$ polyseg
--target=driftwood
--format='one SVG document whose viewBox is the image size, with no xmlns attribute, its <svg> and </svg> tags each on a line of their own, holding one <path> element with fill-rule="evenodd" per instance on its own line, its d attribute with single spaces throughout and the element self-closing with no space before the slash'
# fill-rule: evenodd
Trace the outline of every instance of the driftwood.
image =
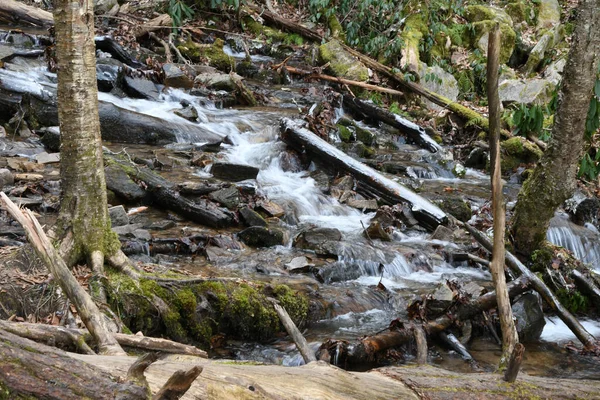
<svg viewBox="0 0 600 400">
<path fill-rule="evenodd" d="M 24 22 L 45 28 L 53 26 L 54 23 L 52 13 L 12 0 L 0 0 L 0 19 L 8 23 L 17 23 Z"/>
<path fill-rule="evenodd" d="M 338 366 L 343 367 L 357 365 L 363 365 L 370 362 L 378 352 L 404 344 L 413 337 L 413 333 L 411 329 L 401 329 L 388 331 L 361 339 L 354 343 L 340 342 L 333 342 L 341 347 L 343 356 L 337 356 L 339 361 Z M 423 329 L 430 335 L 436 334 L 447 329 L 456 321 L 461 321 L 470 319 L 484 311 L 496 307 L 497 303 L 496 292 L 490 292 L 468 303 L 459 305 L 453 315 L 445 315 L 431 321 L 425 322 L 422 325 Z M 523 276 L 518 279 L 509 283 L 507 288 L 511 299 L 529 289 L 530 281 L 528 277 Z M 320 352 L 332 347 L 331 340 L 321 347 Z"/>
<path fill-rule="evenodd" d="M 451 349 L 461 356 L 461 358 L 469 363 L 472 369 L 477 370 L 481 369 L 476 361 L 468 351 L 464 345 L 458 340 L 454 334 L 443 332 L 439 332 L 438 337 Z"/>
<path fill-rule="evenodd" d="M 278 315 L 282 324 L 290 336 L 293 340 L 295 344 L 302 356 L 306 364 L 317 360 L 315 354 L 308 345 L 307 341 L 302 334 L 298 329 L 293 321 L 285 309 L 285 308 L 278 304 L 275 299 L 272 300 L 274 308 Z"/>
<path fill-rule="evenodd" d="M 146 65 L 135 59 L 117 42 L 112 38 L 108 36 L 95 37 L 95 43 L 96 49 L 111 54 L 112 57 L 133 68 L 140 68 Z"/>
<path fill-rule="evenodd" d="M 412 330 L 413 328 L 413 333 L 417 349 L 417 355 L 416 360 L 418 365 L 423 365 L 427 363 L 428 349 L 426 334 L 422 326 L 418 325 L 413 325 Z"/>
<path fill-rule="evenodd" d="M 508 362 L 507 368 L 504 375 L 504 380 L 512 384 L 516 379 L 519 372 L 520 367 L 522 363 L 525 349 L 524 345 L 518 342 L 515 346 L 510 358 Z"/>
<path fill-rule="evenodd" d="M 551 290 L 537 275 L 533 273 L 525 266 L 510 252 L 506 252 L 505 259 L 506 265 L 514 272 L 530 280 L 532 288 L 537 291 L 552 309 L 569 328 L 584 346 L 587 350 L 594 351 L 598 349 L 598 342 L 595 337 L 588 332 L 581 324 L 560 302 Z M 489 238 L 484 234 L 475 228 L 465 223 L 456 222 L 463 227 L 488 251 L 492 251 L 493 245 Z"/>
<path fill-rule="evenodd" d="M 42 227 L 29 210 L 21 211 L 4 193 L 0 192 L 0 198 L 13 218 L 19 222 L 25 230 L 29 241 L 37 254 L 47 267 L 69 299 L 76 308 L 81 318 L 98 345 L 100 353 L 111 354 L 125 354 L 120 345 L 108 331 L 104 317 L 90 296 L 80 285 L 43 231 Z"/>
<path fill-rule="evenodd" d="M 111 164 L 120 168 L 134 180 L 143 182 L 147 191 L 150 195 L 150 201 L 154 202 L 165 208 L 176 212 L 195 222 L 212 227 L 219 228 L 225 227 L 233 225 L 234 221 L 232 215 L 207 200 L 202 200 L 202 203 L 195 202 L 180 195 L 176 188 L 176 185 L 169 182 L 147 168 L 139 168 L 115 156 L 105 155 L 105 159 Z"/>
<path fill-rule="evenodd" d="M 309 130 L 303 128 L 297 123 L 284 117 L 281 123 L 281 136 L 284 142 L 295 149 L 312 157 L 326 167 L 337 171 L 350 173 L 359 181 L 370 187 L 388 201 L 393 203 L 402 202 L 410 203 L 416 219 L 427 228 L 432 230 L 447 221 L 447 215 L 435 205 L 403 186 L 383 176 L 373 169 L 352 158 L 320 138 Z"/>
<path fill-rule="evenodd" d="M 409 137 L 416 144 L 432 152 L 436 152 L 441 150 L 441 146 L 434 141 L 425 131 L 422 127 L 398 115 L 392 113 L 371 103 L 345 95 L 342 103 L 361 119 L 368 118 L 383 122 L 397 129 L 402 133 Z"/>
<path fill-rule="evenodd" d="M 155 400 L 177 400 L 184 394 L 187 392 L 192 384 L 200 374 L 202 372 L 203 368 L 199 366 L 193 366 L 189 371 L 179 370 L 174 373 L 160 390 L 152 399 Z"/>
</svg>

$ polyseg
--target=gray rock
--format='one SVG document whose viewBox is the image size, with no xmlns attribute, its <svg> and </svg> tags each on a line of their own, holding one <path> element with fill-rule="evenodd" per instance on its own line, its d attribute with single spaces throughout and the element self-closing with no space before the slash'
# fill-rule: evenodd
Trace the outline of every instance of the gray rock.
<svg viewBox="0 0 600 400">
<path fill-rule="evenodd" d="M 6 131 L 4 127 L 2 126 L 0 126 L 0 138 L 5 138 L 6 136 Z"/>
<path fill-rule="evenodd" d="M 129 217 L 126 211 L 122 205 L 119 205 L 114 207 L 109 208 L 109 214 L 111 221 L 112 226 L 115 227 L 121 226 L 129 224 Z"/>
<path fill-rule="evenodd" d="M 138 239 L 149 241 L 152 239 L 152 235 L 151 234 L 148 230 L 142 229 L 135 229 L 133 232 L 133 236 Z"/>
<path fill-rule="evenodd" d="M 146 195 L 145 191 L 138 186 L 121 168 L 109 165 L 105 169 L 106 182 L 107 188 L 125 200 L 131 202 L 135 202 L 143 199 Z"/>
<path fill-rule="evenodd" d="M 332 250 L 335 246 L 342 238 L 341 232 L 337 229 L 333 228 L 311 228 L 302 232 L 294 239 L 294 247 L 315 251 L 318 254 L 325 255 L 329 255 L 333 254 L 337 255 L 337 251 Z"/>
<path fill-rule="evenodd" d="M 183 108 L 174 110 L 173 112 L 180 117 L 193 122 L 197 122 L 198 120 L 198 113 L 196 109 L 192 106 L 190 106 Z"/>
<path fill-rule="evenodd" d="M 164 220 L 160 221 L 156 221 L 144 226 L 143 228 L 145 229 L 156 230 L 164 230 L 169 229 L 175 226 L 176 224 L 174 221 L 170 220 Z"/>
<path fill-rule="evenodd" d="M 453 101 L 457 100 L 459 94 L 459 90 L 457 81 L 453 75 L 443 70 L 441 67 L 437 66 L 430 67 L 421 62 L 418 73 L 421 78 L 420 83 L 422 86 L 429 90 L 444 96 Z M 443 108 L 427 100 L 425 102 L 426 106 L 433 110 L 441 111 Z"/>
<path fill-rule="evenodd" d="M 551 100 L 555 85 L 551 80 L 535 78 L 533 79 L 520 80 L 516 79 L 512 80 L 506 80 L 499 84 L 499 95 L 500 99 L 505 106 L 512 103 L 531 104 L 543 105 L 548 103 Z"/>
<path fill-rule="evenodd" d="M 115 5 L 118 5 L 118 0 L 94 0 L 94 10 L 95 14 L 104 14 L 111 10 Z"/>
<path fill-rule="evenodd" d="M 11 172 L 10 170 L 3 168 L 1 169 L 0 170 L 0 189 L 6 186 L 15 184 L 14 183 L 14 176 Z"/>
<path fill-rule="evenodd" d="M 267 214 L 268 216 L 273 217 L 279 218 L 284 216 L 285 212 L 283 208 L 277 204 L 273 202 L 269 201 L 263 201 L 258 207 L 259 210 Z"/>
<path fill-rule="evenodd" d="M 523 294 L 515 300 L 512 306 L 513 315 L 516 320 L 516 327 L 520 342 L 533 342 L 538 340 L 542 332 L 546 322 L 539 297 L 536 293 L 530 292 Z"/>
<path fill-rule="evenodd" d="M 193 87 L 193 82 L 177 65 L 173 64 L 164 64 L 162 68 L 165 76 L 164 82 L 165 86 L 169 87 L 182 88 L 188 89 Z"/>
<path fill-rule="evenodd" d="M 347 205 L 354 208 L 362 210 L 370 211 L 374 211 L 378 209 L 378 205 L 376 200 L 374 199 L 364 200 L 366 199 L 355 199 L 351 198 L 346 201 Z"/>
<path fill-rule="evenodd" d="M 44 128 L 39 131 L 42 135 L 41 140 L 42 144 L 49 150 L 55 152 L 60 150 L 60 130 L 58 126 L 48 127 Z"/>
<path fill-rule="evenodd" d="M 542 29 L 551 28 L 559 24 L 560 22 L 561 9 L 558 0 L 540 0 L 538 8 L 538 17 L 537 28 Z"/>
<path fill-rule="evenodd" d="M 543 61 L 545 54 L 558 44 L 564 39 L 565 32 L 563 26 L 559 25 L 545 33 L 531 51 L 523 70 L 523 74 L 526 76 L 536 71 L 541 62 Z"/>
<path fill-rule="evenodd" d="M 265 227 L 254 226 L 246 229 L 239 233 L 238 234 L 239 239 L 249 246 L 256 247 L 270 247 L 278 245 L 283 245 L 285 242 L 285 235 L 282 230 L 275 228 L 269 229 Z"/>
<path fill-rule="evenodd" d="M 552 83 L 552 84 L 557 85 L 561 81 L 564 68 L 566 64 L 566 58 L 562 58 L 550 64 L 545 70 L 543 75 L 545 79 Z"/>
<path fill-rule="evenodd" d="M 453 231 L 450 229 L 442 225 L 439 225 L 433 233 L 429 239 L 433 240 L 448 241 L 446 242 L 452 241 L 453 237 Z"/>
<path fill-rule="evenodd" d="M 114 227 L 113 226 L 113 231 L 119 235 L 124 235 L 122 236 L 128 235 L 132 235 L 134 231 L 142 228 L 143 224 L 139 223 L 135 224 L 132 224 Z"/>
<path fill-rule="evenodd" d="M 235 186 L 230 186 L 230 187 L 218 190 L 210 193 L 209 196 L 210 199 L 215 201 L 230 209 L 236 209 L 240 202 L 240 196 L 238 188 Z"/>
<path fill-rule="evenodd" d="M 117 85 L 117 81 L 119 72 L 119 66 L 108 63 L 102 63 L 101 64 L 99 60 L 96 66 L 96 74 L 98 87 L 99 91 L 104 92 L 109 92 L 114 89 Z M 102 60 L 112 60 L 121 63 L 116 60 L 110 59 L 99 59 Z"/>
<path fill-rule="evenodd" d="M 123 82 L 123 88 L 126 93 L 131 97 L 157 101 L 159 100 L 160 93 L 156 86 L 152 81 L 145 79 L 138 78 L 134 78 L 126 76 Z"/>
<path fill-rule="evenodd" d="M 319 47 L 319 57 L 323 63 L 330 63 L 328 68 L 334 76 L 342 77 L 352 80 L 366 82 L 369 78 L 369 73 L 368 68 L 349 53 L 342 47 L 339 41 L 335 40 L 332 40 Z"/>
<path fill-rule="evenodd" d="M 246 207 L 239 210 L 239 212 L 245 222 L 249 226 L 261 226 L 266 227 L 267 223 L 262 216 L 253 210 L 248 207 Z"/>
<path fill-rule="evenodd" d="M 235 83 L 236 80 L 240 80 L 243 78 L 236 74 L 227 74 L 217 72 L 213 73 L 201 73 L 196 76 L 193 83 L 202 85 L 209 89 L 214 90 L 223 90 L 229 92 L 234 91 L 237 87 Z"/>
<path fill-rule="evenodd" d="M 291 273 L 302 273 L 307 272 L 310 268 L 316 266 L 309 262 L 308 258 L 304 256 L 299 256 L 301 257 L 296 257 L 292 259 L 289 263 L 285 264 L 286 269 Z"/>
<path fill-rule="evenodd" d="M 41 164 L 57 163 L 60 162 L 60 153 L 51 153 L 43 152 L 41 153 L 36 155 L 35 158 L 38 163 Z"/>
<path fill-rule="evenodd" d="M 212 165 L 211 172 L 213 176 L 219 179 L 227 180 L 235 182 L 248 179 L 256 179 L 259 172 L 259 169 L 253 166 L 237 164 L 222 162 L 217 162 Z"/>
</svg>

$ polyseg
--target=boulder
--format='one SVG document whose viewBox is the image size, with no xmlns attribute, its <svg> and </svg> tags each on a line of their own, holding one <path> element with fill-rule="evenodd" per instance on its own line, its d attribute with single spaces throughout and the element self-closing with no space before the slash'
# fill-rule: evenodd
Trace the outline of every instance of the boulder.
<svg viewBox="0 0 600 400">
<path fill-rule="evenodd" d="M 240 196 L 238 188 L 235 186 L 229 186 L 231 187 L 221 189 L 210 193 L 209 198 L 221 204 L 229 209 L 236 209 L 240 202 Z"/>
<path fill-rule="evenodd" d="M 450 229 L 442 225 L 439 225 L 433 233 L 430 238 L 432 240 L 437 240 L 449 242 L 453 240 L 453 231 Z"/>
<path fill-rule="evenodd" d="M 105 167 L 106 185 L 107 189 L 112 191 L 120 197 L 127 201 L 132 202 L 141 201 L 146 195 L 145 191 L 138 186 L 120 167 L 109 165 Z"/>
<path fill-rule="evenodd" d="M 235 182 L 244 180 L 249 179 L 256 179 L 259 172 L 258 168 L 248 165 L 236 164 L 224 162 L 217 162 L 212 165 L 211 171 L 212 175 L 216 178 Z"/>
<path fill-rule="evenodd" d="M 556 85 L 548 79 L 534 78 L 525 80 L 517 79 L 508 79 L 501 82 L 498 88 L 500 99 L 504 105 L 508 105 L 514 103 L 544 105 L 549 103 L 552 98 L 553 91 Z"/>
<path fill-rule="evenodd" d="M 1 168 L 0 171 L 0 189 L 1 189 L 6 186 L 13 185 L 14 183 L 14 176 L 11 172 L 11 171 L 5 168 Z"/>
<path fill-rule="evenodd" d="M 529 142 L 522 137 L 513 137 L 506 140 L 501 143 L 502 155 L 501 166 L 503 173 L 511 172 L 521 164 L 528 164 L 537 162 L 541 157 L 543 153 L 539 148 L 530 142 Z"/>
<path fill-rule="evenodd" d="M 105 14 L 118 4 L 118 0 L 95 0 L 93 1 L 94 7 L 94 13 L 97 14 Z"/>
<path fill-rule="evenodd" d="M 194 107 L 190 105 L 181 109 L 177 109 L 173 111 L 173 113 L 180 117 L 193 122 L 197 122 L 198 120 L 198 113 L 195 107 Z"/>
<path fill-rule="evenodd" d="M 195 77 L 194 82 L 197 85 L 202 85 L 209 89 L 214 90 L 222 90 L 230 92 L 236 90 L 237 86 L 235 82 L 240 80 L 243 78 L 235 73 L 229 74 L 225 74 L 217 71 L 213 73 L 208 72 L 199 74 Z"/>
<path fill-rule="evenodd" d="M 439 202 L 439 207 L 448 214 L 452 215 L 460 221 L 465 222 L 471 218 L 472 214 L 471 208 L 467 202 L 458 196 L 448 196 Z"/>
<path fill-rule="evenodd" d="M 259 214 L 253 210 L 248 207 L 246 207 L 239 210 L 239 213 L 242 217 L 245 223 L 249 226 L 261 226 L 266 227 L 267 223 L 263 217 Z"/>
<path fill-rule="evenodd" d="M 96 71 L 98 90 L 102 92 L 109 92 L 117 87 L 117 83 L 119 72 L 119 66 L 114 63 L 123 64 L 118 61 L 113 59 L 108 58 L 106 59 L 98 59 L 96 66 Z M 112 62 L 106 62 L 102 60 L 109 60 Z"/>
<path fill-rule="evenodd" d="M 546 323 L 539 296 L 535 293 L 531 292 L 527 292 L 519 296 L 513 303 L 512 308 L 513 316 L 516 320 L 516 327 L 520 342 L 534 342 L 538 340 Z"/>
<path fill-rule="evenodd" d="M 165 86 L 169 87 L 189 89 L 193 87 L 193 83 L 186 73 L 180 69 L 177 65 L 173 64 L 164 64 L 162 68 L 165 77 L 164 82 Z"/>
<path fill-rule="evenodd" d="M 560 25 L 558 25 L 553 29 L 548 30 L 539 40 L 530 53 L 526 63 L 523 69 L 523 74 L 526 76 L 535 72 L 545 57 L 546 53 L 562 41 L 565 35 L 565 29 Z"/>
<path fill-rule="evenodd" d="M 157 101 L 159 100 L 160 93 L 156 86 L 152 81 L 145 79 L 140 78 L 136 78 L 125 76 L 123 80 L 123 88 L 126 93 L 131 97 Z"/>
<path fill-rule="evenodd" d="M 465 8 L 465 18 L 472 23 L 472 27 L 474 32 L 473 44 L 482 51 L 484 55 L 487 55 L 488 41 L 489 33 L 495 23 L 499 23 L 501 32 L 500 64 L 505 64 L 510 58 L 514 50 L 516 39 L 516 34 L 513 28 L 513 22 L 510 16 L 503 10 L 492 6 L 478 5 L 472 5 Z"/>
<path fill-rule="evenodd" d="M 42 134 L 41 141 L 45 148 L 51 151 L 60 151 L 60 130 L 58 126 L 53 127 L 47 127 L 42 129 L 37 132 L 40 134 Z"/>
<path fill-rule="evenodd" d="M 38 164 L 45 164 L 56 163 L 60 162 L 60 153 L 51 153 L 43 152 L 38 154 L 34 157 Z"/>
<path fill-rule="evenodd" d="M 283 245 L 285 242 L 285 235 L 282 230 L 275 228 L 269 228 L 258 226 L 252 226 L 238 233 L 238 238 L 246 244 L 253 247 L 270 247 L 278 245 Z"/>
<path fill-rule="evenodd" d="M 374 211 L 378 209 L 378 207 L 377 200 L 373 199 L 357 199 L 351 198 L 346 201 L 347 205 L 354 208 L 365 211 Z"/>
<path fill-rule="evenodd" d="M 555 85 L 558 85 L 562 78 L 562 74 L 566 63 L 566 58 L 562 58 L 556 61 L 547 66 L 543 74 L 544 78 L 548 81 Z"/>
<path fill-rule="evenodd" d="M 367 67 L 346 51 L 338 41 L 334 39 L 324 44 L 319 47 L 319 54 L 322 64 L 329 63 L 328 68 L 334 76 L 342 77 L 351 80 L 365 82 L 369 79 L 369 72 Z"/>
<path fill-rule="evenodd" d="M 543 29 L 552 28 L 559 24 L 560 22 L 561 9 L 558 0 L 540 0 L 538 4 L 538 16 L 537 29 Z"/>
<path fill-rule="evenodd" d="M 337 229 L 333 228 L 310 228 L 300 233 L 294 240 L 294 247 L 311 250 L 320 255 L 336 255 L 338 254 L 331 251 L 335 246 L 342 238 L 341 232 Z"/>
<path fill-rule="evenodd" d="M 126 211 L 122 205 L 112 207 L 108 209 L 109 213 L 109 218 L 110 216 L 112 226 L 115 227 L 121 226 L 129 224 L 129 217 Z"/>
<path fill-rule="evenodd" d="M 451 74 L 445 71 L 438 65 L 430 67 L 423 63 L 421 63 L 419 68 L 420 84 L 427 89 L 431 91 L 439 94 L 453 101 L 457 100 L 459 93 L 458 83 L 455 77 Z M 425 100 L 427 107 L 433 110 L 440 111 L 444 109 L 444 108 L 429 101 Z"/>
<path fill-rule="evenodd" d="M 366 235 L 371 239 L 380 239 L 384 241 L 391 241 L 391 228 L 387 227 L 388 228 L 384 227 L 382 223 L 378 220 L 374 219 L 370 224 L 366 230 Z"/>
<path fill-rule="evenodd" d="M 261 203 L 258 207 L 258 209 L 266 214 L 271 217 L 279 218 L 285 215 L 285 211 L 282 207 L 277 204 L 273 202 L 267 201 Z"/>
</svg>

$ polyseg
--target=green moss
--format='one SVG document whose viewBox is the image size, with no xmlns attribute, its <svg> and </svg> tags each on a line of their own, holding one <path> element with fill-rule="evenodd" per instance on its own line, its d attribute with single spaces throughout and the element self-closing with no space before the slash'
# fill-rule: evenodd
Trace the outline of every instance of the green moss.
<svg viewBox="0 0 600 400">
<path fill-rule="evenodd" d="M 224 53 L 223 48 L 224 43 L 222 39 L 216 39 L 214 43 L 208 47 L 201 47 L 190 39 L 184 43 L 177 46 L 177 47 L 184 56 L 195 62 L 199 62 L 203 59 L 208 60 L 208 64 L 213 67 L 225 72 L 229 72 L 233 70 L 235 66 L 235 62 L 233 58 Z"/>
<path fill-rule="evenodd" d="M 337 124 L 338 130 L 338 134 L 340 138 L 343 142 L 348 142 L 352 141 L 353 137 L 353 134 L 351 130 L 347 127 L 340 124 Z"/>
<path fill-rule="evenodd" d="M 296 325 L 300 327 L 307 321 L 309 307 L 308 300 L 306 297 L 291 289 L 286 285 L 277 285 L 274 289 L 274 294 L 279 301 L 282 307 L 284 307 Z"/>
<path fill-rule="evenodd" d="M 516 34 L 512 27 L 505 23 L 500 23 L 499 26 L 501 34 L 500 64 L 505 64 L 510 58 L 514 49 L 516 41 Z M 489 20 L 474 22 L 472 26 L 475 33 L 474 39 L 474 43 L 478 43 L 481 37 L 489 33 L 496 22 Z"/>
<path fill-rule="evenodd" d="M 521 137 L 513 137 L 506 140 L 501 143 L 501 148 L 503 153 L 502 162 L 502 170 L 504 173 L 512 171 L 521 164 L 527 164 L 537 162 L 543 154 L 541 150 L 534 144 Z"/>
<path fill-rule="evenodd" d="M 375 140 L 375 135 L 370 131 L 361 127 L 357 126 L 355 126 L 355 132 L 357 140 L 363 143 L 368 146 L 372 146 L 374 144 Z"/>
<path fill-rule="evenodd" d="M 466 222 L 471 218 L 472 214 L 471 208 L 467 202 L 461 198 L 457 196 L 450 196 L 439 202 L 439 205 L 442 210 L 448 213 L 456 218 L 461 221 Z"/>
<path fill-rule="evenodd" d="M 488 6 L 482 5 L 470 5 L 465 8 L 465 15 L 466 19 L 472 22 L 482 21 L 487 20 L 495 20 L 497 13 L 492 9 Z"/>
<path fill-rule="evenodd" d="M 328 19 L 328 25 L 330 32 L 331 37 L 338 39 L 343 42 L 346 42 L 346 37 L 343 29 L 339 21 L 335 15 L 336 14 L 332 14 Z"/>
<path fill-rule="evenodd" d="M 466 24 L 452 24 L 447 30 L 447 34 L 450 39 L 452 44 L 456 46 L 466 46 L 469 42 L 469 36 L 467 28 L 469 26 Z"/>
<path fill-rule="evenodd" d="M 511 18 L 514 23 L 526 22 L 528 17 L 528 7 L 526 3 L 522 0 L 517 0 L 517 1 L 509 3 L 503 8 Z"/>
<path fill-rule="evenodd" d="M 340 77 L 344 77 L 348 79 L 364 82 L 369 79 L 368 70 L 365 66 L 345 51 L 338 40 L 332 40 L 319 46 L 319 56 L 322 63 L 329 63 L 329 69 L 333 75 Z"/>
<path fill-rule="evenodd" d="M 359 157 L 370 158 L 374 156 L 376 151 L 372 148 L 360 142 L 356 144 L 355 150 L 357 154 Z"/>
</svg>

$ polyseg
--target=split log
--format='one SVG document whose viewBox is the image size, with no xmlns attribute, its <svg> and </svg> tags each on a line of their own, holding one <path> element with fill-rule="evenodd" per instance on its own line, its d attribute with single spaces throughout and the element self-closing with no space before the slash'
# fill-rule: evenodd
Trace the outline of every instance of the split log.
<svg viewBox="0 0 600 400">
<path fill-rule="evenodd" d="M 45 28 L 53 26 L 54 22 L 52 13 L 43 10 L 36 7 L 29 6 L 25 4 L 12 0 L 0 0 L 0 19 L 8 23 L 19 23 L 23 21 L 27 23 Z"/>
<path fill-rule="evenodd" d="M 523 344 L 517 343 L 514 348 L 507 366 L 504 376 L 504 380 L 512 384 L 516 379 L 520 369 L 523 359 L 525 348 Z"/>
<path fill-rule="evenodd" d="M 83 322 L 98 345 L 100 353 L 120 355 L 125 354 L 121 347 L 108 331 L 104 317 L 90 296 L 80 285 L 54 247 L 44 232 L 41 226 L 30 210 L 21 211 L 4 193 L 0 192 L 0 198 L 13 218 L 19 222 L 25 230 L 29 241 L 37 254 L 47 267 L 69 299 L 75 306 Z"/>
<path fill-rule="evenodd" d="M 398 183 L 386 178 L 373 169 L 352 158 L 320 138 L 310 131 L 300 126 L 297 122 L 284 118 L 281 122 L 281 136 L 283 141 L 300 152 L 305 152 L 326 167 L 341 172 L 352 174 L 356 179 L 380 194 L 384 198 L 392 203 L 407 202 L 411 204 L 416 219 L 424 226 L 429 229 L 434 230 L 438 225 L 443 224 L 448 220 L 445 213 L 435 205 Z"/>
<path fill-rule="evenodd" d="M 595 337 L 588 332 L 581 324 L 560 302 L 551 290 L 537 275 L 533 273 L 524 265 L 511 253 L 507 251 L 505 255 L 505 262 L 508 267 L 517 274 L 528 279 L 531 283 L 532 288 L 538 292 L 546 302 L 559 317 L 569 328 L 584 346 L 588 350 L 593 351 L 598 349 L 599 344 Z M 458 225 L 463 227 L 487 250 L 491 252 L 494 245 L 487 236 L 475 228 L 468 224 L 457 221 Z"/>
<path fill-rule="evenodd" d="M 92 346 L 95 342 L 87 330 L 77 329 L 72 329 L 59 326 L 18 322 L 10 322 L 0 320 L 0 329 L 25 338 L 39 342 L 48 343 L 53 343 L 57 346 L 62 348 L 67 349 L 72 347 L 74 338 L 79 342 L 87 343 Z M 165 339 L 119 333 L 111 333 L 118 343 L 123 346 L 142 350 L 168 353 L 175 354 L 182 354 L 207 358 L 207 353 L 193 346 L 183 344 Z"/>
<path fill-rule="evenodd" d="M 274 308 L 278 315 L 282 324 L 294 342 L 302 356 L 306 364 L 317 360 L 314 351 L 312 351 L 303 335 L 298 329 L 286 310 L 274 299 L 269 299 L 272 301 Z"/>
<path fill-rule="evenodd" d="M 169 182 L 163 178 L 146 168 L 140 168 L 130 164 L 126 161 L 105 153 L 105 160 L 109 163 L 120 168 L 134 180 L 144 182 L 146 190 L 150 195 L 150 201 L 154 202 L 165 208 L 176 212 L 195 222 L 215 228 L 221 228 L 230 226 L 234 224 L 233 216 L 228 212 L 219 208 L 213 203 L 207 200 L 202 200 L 202 202 L 195 202 L 180 195 L 176 189 L 176 185 Z"/>
<path fill-rule="evenodd" d="M 397 129 L 402 133 L 409 137 L 416 144 L 432 152 L 436 152 L 441 150 L 441 146 L 437 143 L 427 134 L 423 128 L 408 120 L 365 101 L 345 95 L 343 98 L 343 104 L 351 110 L 353 114 L 358 115 L 361 119 L 368 118 L 383 122 Z"/>
<path fill-rule="evenodd" d="M 383 350 L 402 345 L 411 339 L 413 335 L 412 330 L 406 329 L 387 331 L 376 335 L 367 337 L 353 343 L 341 343 L 342 351 L 345 357 L 338 357 L 339 360 L 346 362 L 343 364 L 339 364 L 340 367 L 350 367 L 356 365 L 363 365 L 370 362 L 377 353 Z M 453 315 L 446 315 L 439 317 L 435 320 L 426 322 L 422 324 L 423 329 L 430 335 L 438 333 L 447 329 L 457 320 L 459 321 L 471 319 L 483 311 L 496 307 L 497 303 L 496 292 L 490 292 L 468 303 L 459 305 L 456 311 Z M 530 280 L 527 276 L 523 276 L 507 285 L 510 298 L 513 298 L 529 289 Z"/>
<path fill-rule="evenodd" d="M 426 334 L 422 326 L 418 325 L 414 325 L 412 328 L 417 348 L 417 357 L 416 357 L 418 365 L 423 365 L 427 363 L 428 350 Z"/>
</svg>

